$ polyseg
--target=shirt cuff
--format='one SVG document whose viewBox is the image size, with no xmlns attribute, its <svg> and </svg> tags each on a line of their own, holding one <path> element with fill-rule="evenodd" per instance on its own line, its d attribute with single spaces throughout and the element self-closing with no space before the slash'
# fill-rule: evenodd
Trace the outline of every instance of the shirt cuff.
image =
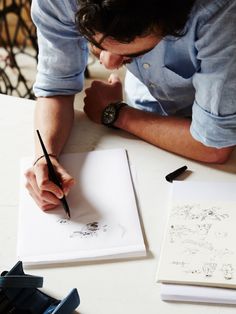
<svg viewBox="0 0 236 314">
<path fill-rule="evenodd" d="M 236 145 L 236 114 L 229 115 L 225 116 L 219 116 L 209 113 L 211 112 L 206 111 L 202 108 L 195 102 L 193 106 L 192 117 L 192 123 L 190 129 L 191 134 L 196 140 L 201 142 L 206 146 L 218 148 L 228 147 Z"/>
<path fill-rule="evenodd" d="M 36 81 L 33 87 L 33 90 L 36 97 L 45 97 L 57 95 L 72 95 L 82 91 L 83 87 L 84 79 L 84 73 L 82 73 L 76 77 L 68 78 L 62 79 L 64 78 L 56 78 L 48 77 L 39 73 L 37 75 Z"/>
</svg>

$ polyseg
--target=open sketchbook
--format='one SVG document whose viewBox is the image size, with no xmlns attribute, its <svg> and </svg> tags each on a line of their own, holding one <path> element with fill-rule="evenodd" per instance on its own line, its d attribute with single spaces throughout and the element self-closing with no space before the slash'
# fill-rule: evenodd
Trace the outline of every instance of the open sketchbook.
<svg viewBox="0 0 236 314">
<path fill-rule="evenodd" d="M 72 189 L 67 198 L 71 213 L 71 220 L 67 218 L 62 206 L 55 210 L 44 212 L 40 210 L 31 198 L 24 186 L 24 172 L 32 163 L 32 158 L 26 158 L 21 161 L 21 177 L 19 211 L 18 242 L 18 258 L 26 264 L 44 264 L 103 259 L 144 256 L 146 252 L 141 229 L 126 151 L 122 149 L 112 149 L 82 153 L 66 154 L 61 157 L 61 162 L 68 171 L 75 179 L 77 183 Z"/>
<path fill-rule="evenodd" d="M 175 181 L 172 186 L 172 194 L 170 200 L 170 209 L 165 238 L 162 247 L 157 276 L 157 281 L 166 284 L 176 284 L 172 286 L 167 285 L 161 289 L 167 293 L 167 291 L 173 295 L 178 295 L 178 286 L 183 294 L 188 292 L 187 286 L 185 290 L 180 285 L 192 285 L 227 288 L 236 288 L 236 248 L 235 244 L 236 234 L 236 182 L 229 183 L 217 182 L 179 182 Z M 194 289 L 192 291 L 202 291 Z"/>
</svg>

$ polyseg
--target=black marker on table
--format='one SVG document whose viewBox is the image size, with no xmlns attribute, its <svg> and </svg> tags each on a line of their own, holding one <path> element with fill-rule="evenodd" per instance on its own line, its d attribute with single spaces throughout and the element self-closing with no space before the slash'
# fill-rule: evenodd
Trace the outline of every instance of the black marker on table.
<svg viewBox="0 0 236 314">
<path fill-rule="evenodd" d="M 170 173 L 165 177 L 168 182 L 172 182 L 175 179 L 180 175 L 186 171 L 187 170 L 187 166 L 182 166 L 184 167 L 179 168 L 173 172 Z"/>
<path fill-rule="evenodd" d="M 48 171 L 49 175 L 49 179 L 59 187 L 62 189 L 62 185 L 57 176 L 52 163 L 47 152 L 47 151 L 40 134 L 39 131 L 40 130 L 36 130 L 41 146 L 47 163 Z M 70 219 L 70 210 L 67 202 L 65 196 L 63 196 L 60 200 L 66 213 Z"/>
</svg>

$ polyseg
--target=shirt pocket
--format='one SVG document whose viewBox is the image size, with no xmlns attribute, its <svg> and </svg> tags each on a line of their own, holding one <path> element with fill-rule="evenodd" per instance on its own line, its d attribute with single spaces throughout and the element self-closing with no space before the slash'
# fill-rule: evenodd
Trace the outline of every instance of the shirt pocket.
<svg viewBox="0 0 236 314">
<path fill-rule="evenodd" d="M 184 103 L 189 100 L 193 101 L 194 99 L 195 90 L 193 86 L 192 81 L 193 76 L 191 75 L 188 77 L 184 77 L 171 69 L 167 66 L 163 66 L 163 77 L 165 89 L 166 94 L 167 94 L 170 99 L 174 99 L 178 102 L 180 101 L 184 101 Z"/>
<path fill-rule="evenodd" d="M 193 86 L 192 82 L 192 78 L 193 78 L 192 74 L 184 76 L 176 72 L 169 67 L 167 66 L 163 66 L 163 72 L 166 83 L 170 88 L 184 88 L 189 86 Z"/>
</svg>

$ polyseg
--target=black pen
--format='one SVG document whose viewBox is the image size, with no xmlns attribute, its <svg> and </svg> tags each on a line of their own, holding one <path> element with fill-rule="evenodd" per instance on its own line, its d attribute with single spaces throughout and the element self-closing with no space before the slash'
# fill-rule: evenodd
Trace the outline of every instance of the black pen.
<svg viewBox="0 0 236 314">
<path fill-rule="evenodd" d="M 39 131 L 40 130 L 36 130 L 45 158 L 47 163 L 49 175 L 49 179 L 62 189 L 62 185 L 57 176 L 52 163 L 47 152 L 47 151 L 40 134 Z M 70 210 L 64 194 L 64 196 L 60 199 L 60 200 L 66 213 L 70 219 Z"/>
<path fill-rule="evenodd" d="M 179 168 L 173 172 L 170 173 L 165 177 L 168 182 L 172 182 L 175 179 L 180 175 L 186 171 L 187 170 L 187 166 L 182 166 L 184 167 Z"/>
</svg>

